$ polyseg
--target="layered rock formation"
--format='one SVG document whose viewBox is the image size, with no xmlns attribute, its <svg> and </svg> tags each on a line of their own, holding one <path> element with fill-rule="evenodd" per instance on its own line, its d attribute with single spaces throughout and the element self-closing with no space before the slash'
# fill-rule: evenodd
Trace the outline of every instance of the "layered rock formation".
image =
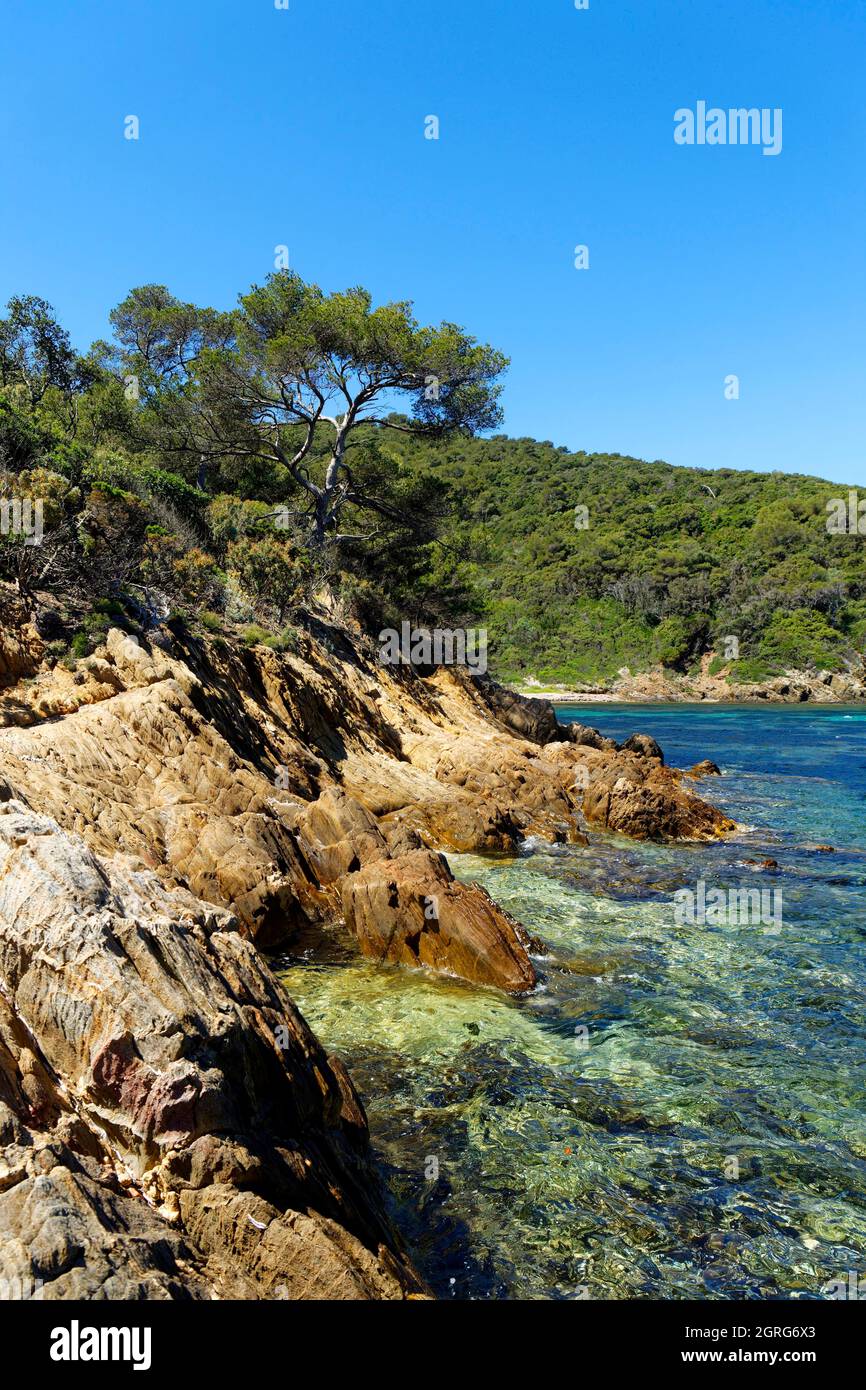
<svg viewBox="0 0 866 1390">
<path fill-rule="evenodd" d="M 0 1226 L 0 1279 L 41 1287 L 42 1297 L 400 1298 L 423 1289 L 383 1213 L 375 1174 L 366 1158 L 367 1122 L 343 1065 L 327 1056 L 250 942 L 242 939 L 229 912 L 206 908 L 187 893 L 166 890 L 155 875 L 124 858 L 99 859 L 77 838 L 13 800 L 0 806 Z"/>
<path fill-rule="evenodd" d="M 477 885 L 456 882 L 439 850 L 511 851 L 528 835 L 585 844 L 594 826 L 642 837 L 710 839 L 733 824 L 686 787 L 651 740 L 636 738 L 619 748 L 590 729 L 569 734 L 541 702 L 527 703 L 452 669 L 427 677 L 377 664 L 373 648 L 336 627 L 315 626 L 289 655 L 164 632 L 148 648 L 116 629 L 97 653 L 71 669 L 43 662 L 37 633 L 20 624 L 3 635 L 0 687 L 0 1226 L 6 1234 L 0 1278 L 43 1281 L 43 1297 L 403 1297 L 425 1292 L 385 1214 L 369 1159 L 363 1108 L 339 1059 L 328 1058 L 269 970 L 261 951 L 346 934 L 370 957 L 520 993 L 535 986 L 538 944 Z"/>
<path fill-rule="evenodd" d="M 584 843 L 586 823 L 642 837 L 707 839 L 731 829 L 730 822 L 682 786 L 677 772 L 664 766 L 652 739 L 617 747 L 592 731 L 551 730 L 552 712 L 530 706 L 526 723 L 545 739 L 542 745 L 510 732 L 517 721 L 513 697 L 500 712 L 486 691 L 464 674 L 444 669 L 426 680 L 407 670 L 382 668 L 362 643 L 333 628 L 303 639 L 301 651 L 291 655 L 166 638 L 169 649 L 145 648 L 115 629 L 103 649 L 72 672 L 58 666 L 0 696 L 0 757 L 9 792 L 78 835 L 98 854 L 126 853 L 154 870 L 168 886 L 179 886 L 210 903 L 232 906 L 244 932 L 263 948 L 282 946 L 310 927 L 325 930 L 341 917 L 342 880 L 367 866 L 417 849 L 508 852 L 529 835 Z M 513 987 L 510 959 L 499 979 L 492 964 L 490 982 Z M 467 890 L 465 901 L 479 903 L 477 890 Z"/>
<path fill-rule="evenodd" d="M 343 879 L 343 908 L 346 921 L 367 955 L 412 966 L 421 965 L 457 974 L 474 983 L 499 986 L 517 994 L 533 988 L 537 980 L 528 952 L 532 944 L 525 930 L 492 901 L 481 887 L 456 882 L 443 857 L 422 848 L 393 860 L 378 860 Z"/>
</svg>

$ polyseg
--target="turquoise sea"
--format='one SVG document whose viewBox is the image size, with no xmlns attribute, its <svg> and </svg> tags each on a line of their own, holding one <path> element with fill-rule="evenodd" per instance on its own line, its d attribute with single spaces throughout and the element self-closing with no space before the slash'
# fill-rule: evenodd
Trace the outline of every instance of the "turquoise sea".
<svg viewBox="0 0 866 1390">
<path fill-rule="evenodd" d="M 620 739 L 637 729 L 656 736 L 670 764 L 686 767 L 709 756 L 724 772 L 700 788 L 744 828 L 725 844 L 661 847 L 591 832 L 589 848 L 531 843 L 515 858 L 453 857 L 456 874 L 477 880 L 549 945 L 540 989 L 520 1002 L 452 981 L 367 963 L 345 950 L 330 960 L 288 959 L 282 977 L 324 1043 L 345 1058 L 368 1108 L 373 1142 L 388 1180 L 395 1215 L 423 1272 L 442 1298 L 777 1299 L 826 1297 L 829 1283 L 855 1272 L 866 1282 L 866 710 L 842 707 L 604 706 L 558 711 Z M 760 887 L 780 894 L 781 928 L 775 934 L 756 924 L 687 925 L 676 917 L 673 893 L 699 883 L 724 890 Z M 775 872 L 745 861 L 777 860 Z"/>
</svg>

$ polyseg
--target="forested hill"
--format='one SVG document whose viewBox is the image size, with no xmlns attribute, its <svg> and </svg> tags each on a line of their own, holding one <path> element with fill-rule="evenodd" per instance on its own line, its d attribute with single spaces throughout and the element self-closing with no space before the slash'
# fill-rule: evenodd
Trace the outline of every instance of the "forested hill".
<svg viewBox="0 0 866 1390">
<path fill-rule="evenodd" d="M 283 270 L 241 296 L 231 312 L 183 303 L 159 284 L 135 288 L 109 316 L 113 336 L 80 355 L 44 299 L 14 295 L 0 321 L 0 576 L 32 616 L 53 660 L 74 662 L 94 654 L 112 624 L 140 634 L 168 619 L 287 648 L 311 614 L 323 611 L 370 634 L 403 623 L 487 627 L 491 670 L 502 679 L 566 683 L 607 681 L 625 666 L 634 674 L 659 666 L 686 673 L 712 652 L 709 673 L 744 684 L 785 671 L 858 668 L 866 640 L 866 514 L 848 486 L 797 475 L 683 468 L 612 455 L 590 455 L 492 433 L 501 423 L 500 390 L 507 359 L 454 325 L 419 326 L 407 301 L 376 307 L 362 288 L 330 295 Z M 853 496 L 853 529 L 845 507 Z"/>
<path fill-rule="evenodd" d="M 387 444 L 414 470 L 431 470 L 454 491 L 455 515 L 445 539 L 452 558 L 479 597 L 479 612 L 488 626 L 492 667 L 498 676 L 511 680 L 533 675 L 546 683 L 607 680 L 625 665 L 634 673 L 659 663 L 684 672 L 706 651 L 718 652 L 721 667 L 726 635 L 739 638 L 740 660 L 730 667 L 731 679 L 748 682 L 790 668 L 841 669 L 866 646 L 866 535 L 828 533 L 828 501 L 849 498 L 849 486 L 800 475 L 683 468 L 616 455 L 571 453 L 550 443 L 496 436 L 488 439 L 459 439 L 440 444 L 392 437 Z"/>
</svg>

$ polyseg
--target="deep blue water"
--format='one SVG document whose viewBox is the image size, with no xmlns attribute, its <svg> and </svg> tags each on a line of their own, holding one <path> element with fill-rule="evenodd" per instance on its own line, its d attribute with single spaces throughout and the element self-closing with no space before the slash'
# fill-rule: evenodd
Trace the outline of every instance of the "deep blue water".
<svg viewBox="0 0 866 1390">
<path fill-rule="evenodd" d="M 637 729 L 657 737 L 669 763 L 686 767 L 709 756 L 724 773 L 696 785 L 743 827 L 732 839 L 713 845 L 648 846 L 591 831 L 589 847 L 529 844 L 517 859 L 452 858 L 455 873 L 478 880 L 549 945 L 541 988 L 521 1002 L 423 974 L 350 961 L 339 967 L 300 963 L 286 973 L 289 987 L 325 1043 L 344 1054 L 366 1099 L 375 1147 L 386 1167 L 397 1213 L 423 1270 L 441 1295 L 462 1298 L 822 1298 L 833 1280 L 866 1270 L 866 710 L 840 707 L 604 706 L 559 710 L 620 739 Z M 763 889 L 778 909 L 778 930 L 736 919 L 695 925 L 677 919 L 674 894 L 702 882 L 715 890 Z"/>
</svg>

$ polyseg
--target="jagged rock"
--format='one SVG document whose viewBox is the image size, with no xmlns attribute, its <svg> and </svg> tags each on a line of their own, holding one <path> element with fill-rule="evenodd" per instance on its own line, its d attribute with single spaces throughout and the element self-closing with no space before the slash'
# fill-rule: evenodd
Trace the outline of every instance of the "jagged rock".
<svg viewBox="0 0 866 1390">
<path fill-rule="evenodd" d="M 661 748 L 655 739 L 646 734 L 634 733 L 618 745 L 618 751 L 630 751 L 644 757 L 653 758 L 664 764 L 664 756 Z"/>
<path fill-rule="evenodd" d="M 615 762 L 606 766 L 590 783 L 584 795 L 583 811 L 587 821 L 636 839 L 671 840 L 707 840 L 717 838 L 736 829 L 735 822 L 681 786 L 673 770 L 661 766 L 656 760 L 640 758 L 633 754 L 621 754 Z"/>
<path fill-rule="evenodd" d="M 425 773 L 431 790 L 421 799 L 422 782 L 414 794 L 413 822 L 427 845 L 434 847 L 444 846 L 459 852 L 508 851 L 529 834 L 553 840 L 583 842 L 575 824 L 576 801 L 562 780 L 559 760 L 568 743 L 554 742 L 540 748 L 523 740 L 492 737 L 488 731 L 474 739 L 460 733 L 447 738 L 432 737 L 407 745 L 407 754 L 414 768 Z"/>
<path fill-rule="evenodd" d="M 198 898 L 232 907 L 245 934 L 266 950 L 325 929 L 339 917 L 340 881 L 375 860 L 425 847 L 458 851 L 511 851 L 527 835 L 586 844 L 580 813 L 587 786 L 630 757 L 596 731 L 566 730 L 540 713 L 535 738 L 562 735 L 540 744 L 510 733 L 490 709 L 492 683 L 479 684 L 465 674 L 444 669 L 427 678 L 383 669 L 345 634 L 328 654 L 309 636 L 291 654 L 166 639 L 165 649 L 150 650 L 112 629 L 103 648 L 73 673 L 60 669 L 38 676 L 34 689 L 18 687 L 9 699 L 25 697 L 28 727 L 0 729 L 0 755 L 9 789 L 83 837 L 98 855 L 129 854 L 153 869 L 170 886 L 185 884 Z M 659 837 L 692 832 L 692 818 L 669 804 L 678 794 L 673 779 L 654 783 L 655 799 L 635 817 L 596 791 L 585 805 L 595 823 Z M 502 697 L 500 708 L 527 710 L 525 703 Z"/>
<path fill-rule="evenodd" d="M 495 683 L 487 677 L 475 677 L 475 684 L 485 703 L 500 723 L 506 728 L 529 741 L 543 745 L 562 737 L 562 728 L 559 724 L 553 707 L 548 701 L 519 694 Z"/>
<path fill-rule="evenodd" d="M 258 1298 L 334 1300 L 392 1299 L 418 1292 L 421 1286 L 405 1289 L 405 1269 L 384 1247 L 377 1256 L 341 1225 L 315 1211 L 281 1210 L 255 1193 L 216 1183 L 201 1193 L 180 1192 L 180 1213 L 191 1240 L 209 1257 L 208 1267 L 227 1281 L 238 1268 L 251 1272 Z"/>
<path fill-rule="evenodd" d="M 36 626 L 30 622 L 26 607 L 16 599 L 0 597 L 0 689 L 13 685 L 23 678 L 31 676 L 38 668 L 44 653 L 44 644 Z"/>
<path fill-rule="evenodd" d="M 398 857 L 424 847 L 422 839 L 418 832 L 409 826 L 401 814 L 397 813 L 393 819 L 383 818 L 380 829 L 385 836 L 392 857 Z"/>
<path fill-rule="evenodd" d="M 707 758 L 697 763 L 688 771 L 687 775 L 697 778 L 705 776 L 716 775 L 721 775 L 721 771 L 717 764 Z"/>
<path fill-rule="evenodd" d="M 595 728 L 577 723 L 574 723 L 567 727 L 568 740 L 576 745 L 589 747 L 599 750 L 605 750 L 616 751 L 617 746 L 614 740 L 605 737 Z"/>
<path fill-rule="evenodd" d="M 480 887 L 455 881 L 436 849 L 510 850 L 527 835 L 587 843 L 577 819 L 644 838 L 712 838 L 733 824 L 678 785 L 676 773 L 591 731 L 561 729 L 545 702 L 520 701 L 451 669 L 429 675 L 383 669 L 348 632 L 302 636 L 290 655 L 164 635 L 149 648 L 118 631 L 76 669 L 38 667 L 40 646 L 18 614 L 15 633 L 0 636 L 7 675 L 34 677 L 0 692 L 0 1222 L 9 1276 L 45 1278 L 45 1297 L 411 1297 L 424 1292 L 385 1215 L 370 1162 L 364 1108 L 340 1060 L 327 1056 L 255 950 L 346 918 L 365 953 L 521 993 L 536 983 L 530 953 L 540 948 Z"/>
<path fill-rule="evenodd" d="M 299 814 L 296 824 L 307 858 L 321 883 L 329 884 L 356 870 L 366 863 L 389 856 L 389 846 L 371 813 L 357 800 L 338 788 L 329 788 Z"/>
<path fill-rule="evenodd" d="M 25 1173 L 0 1195 L 0 1288 L 16 1290 L 18 1297 L 46 1300 L 95 1299 L 126 1300 L 207 1300 L 216 1297 L 246 1298 L 261 1296 L 253 1280 L 244 1281 L 229 1269 L 221 1280 L 208 1270 L 206 1259 L 194 1252 L 184 1238 L 170 1229 L 142 1199 L 131 1198 L 115 1185 L 100 1178 L 97 1167 L 58 1145 L 55 1152 L 43 1150 L 50 1162 L 41 1173 Z"/>
<path fill-rule="evenodd" d="M 422 1288 L 384 1212 L 374 1171 L 367 1156 L 364 1114 L 344 1074 L 337 1075 L 298 1011 L 228 914 L 164 885 L 125 858 L 97 859 L 80 840 L 13 800 L 0 806 L 0 997 L 8 1001 L 20 1031 L 0 1052 L 1 1099 L 28 1124 L 50 1128 L 66 1115 L 65 1147 L 87 1151 L 78 1166 L 60 1156 L 68 1176 L 57 1177 L 70 1204 L 58 1203 L 52 1240 L 61 1254 L 48 1254 L 40 1267 L 51 1280 L 82 1264 L 86 1273 L 60 1288 L 63 1297 L 107 1285 L 124 1250 L 114 1237 L 126 1218 L 103 1191 L 97 1201 L 107 1212 L 104 1237 L 81 1216 L 94 1177 L 83 1160 L 95 1153 L 140 1196 L 145 1263 L 132 1261 L 128 1286 L 152 1279 L 158 1296 L 177 1297 L 172 1272 L 185 1255 L 166 1229 L 155 1239 L 151 1207 L 166 1211 L 180 1224 L 201 1272 L 219 1287 L 243 1287 L 242 1296 L 270 1296 L 278 1284 L 290 1296 L 402 1297 Z M 26 1250 L 26 1232 L 39 1230 L 27 1171 L 18 1161 L 14 1117 L 2 1135 L 13 1160 L 0 1203 L 0 1227 Z M 266 1206 L 272 1232 L 264 1254 L 256 1226 L 238 1227 Z"/>
<path fill-rule="evenodd" d="M 366 955 L 411 966 L 425 966 L 451 973 L 476 983 L 497 986 L 512 993 L 522 993 L 534 987 L 537 977 L 528 953 L 530 941 L 523 928 L 499 908 L 479 885 L 456 882 L 443 856 L 422 849 L 390 861 L 376 861 L 343 881 L 343 906 L 348 927 L 353 931 Z"/>
</svg>

